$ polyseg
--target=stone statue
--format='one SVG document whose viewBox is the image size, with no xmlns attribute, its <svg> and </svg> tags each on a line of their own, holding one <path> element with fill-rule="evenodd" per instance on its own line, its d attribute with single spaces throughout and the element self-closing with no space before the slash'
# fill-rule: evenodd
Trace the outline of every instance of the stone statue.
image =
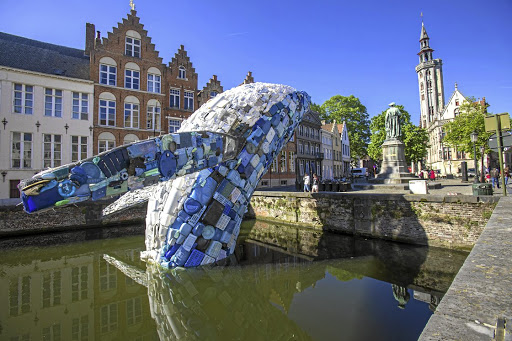
<svg viewBox="0 0 512 341">
<path fill-rule="evenodd" d="M 399 109 L 394 106 L 397 105 L 393 102 L 389 104 L 390 108 L 386 112 L 385 120 L 386 140 L 391 139 L 400 139 L 401 133 L 401 128 L 400 121 L 401 113 Z"/>
</svg>

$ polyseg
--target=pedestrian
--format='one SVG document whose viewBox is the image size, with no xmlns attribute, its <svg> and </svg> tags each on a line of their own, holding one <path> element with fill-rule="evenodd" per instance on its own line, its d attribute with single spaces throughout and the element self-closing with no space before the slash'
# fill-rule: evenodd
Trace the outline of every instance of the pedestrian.
<svg viewBox="0 0 512 341">
<path fill-rule="evenodd" d="M 431 181 L 435 181 L 436 175 L 435 176 L 435 172 L 434 170 L 430 170 L 429 177 Z"/>
<path fill-rule="evenodd" d="M 423 180 L 424 178 L 424 171 L 422 170 L 420 170 L 418 176 L 419 178 Z"/>
<path fill-rule="evenodd" d="M 500 188 L 499 181 L 500 172 L 498 168 L 497 169 L 496 167 L 491 170 L 491 174 L 492 186 L 494 190 L 495 186 L 499 189 Z"/>
<path fill-rule="evenodd" d="M 309 192 L 310 190 L 310 177 L 308 173 L 307 172 L 304 176 L 303 181 L 304 179 L 304 192 Z"/>
<path fill-rule="evenodd" d="M 312 191 L 310 192 L 315 193 L 315 192 L 318 193 L 319 191 L 319 179 L 316 173 L 313 173 L 313 176 Z"/>
<path fill-rule="evenodd" d="M 505 166 L 504 171 L 505 182 L 505 186 L 509 185 L 508 184 L 508 180 L 510 176 L 509 169 L 509 167 L 507 166 Z"/>
</svg>

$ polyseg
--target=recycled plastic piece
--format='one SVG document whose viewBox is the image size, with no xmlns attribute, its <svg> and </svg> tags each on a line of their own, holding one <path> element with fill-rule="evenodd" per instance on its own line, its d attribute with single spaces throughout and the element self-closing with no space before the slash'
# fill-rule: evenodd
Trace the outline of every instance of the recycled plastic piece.
<svg viewBox="0 0 512 341">
<path fill-rule="evenodd" d="M 21 195 L 25 210 L 30 213 L 57 206 L 62 206 L 87 199 L 98 200 L 106 196 L 118 195 L 152 183 L 159 179 L 160 183 L 151 188 L 150 202 L 146 218 L 146 251 L 141 254 L 142 258 L 166 267 L 206 265 L 230 256 L 234 251 L 242 219 L 253 192 L 276 156 L 293 135 L 295 129 L 309 109 L 310 101 L 308 94 L 283 85 L 259 83 L 252 83 L 233 88 L 205 103 L 184 122 L 178 132 L 115 148 L 88 159 L 51 170 L 46 170 L 20 183 Z M 56 186 L 41 193 L 39 189 L 30 191 L 29 184 L 50 180 L 59 182 Z M 111 213 L 139 202 L 130 199 L 132 194 L 120 197 Z"/>
</svg>

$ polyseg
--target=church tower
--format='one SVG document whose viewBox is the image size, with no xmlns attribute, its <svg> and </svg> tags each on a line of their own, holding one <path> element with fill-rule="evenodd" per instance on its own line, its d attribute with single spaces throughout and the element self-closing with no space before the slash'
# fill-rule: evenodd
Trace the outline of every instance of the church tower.
<svg viewBox="0 0 512 341">
<path fill-rule="evenodd" d="M 433 59 L 433 50 L 429 45 L 429 38 L 424 25 L 422 21 L 422 26 L 420 40 L 419 64 L 415 68 L 418 75 L 421 114 L 420 115 L 420 127 L 425 128 L 429 127 L 436 119 L 438 114 L 443 110 L 444 104 L 444 92 L 442 66 L 442 59 Z"/>
</svg>

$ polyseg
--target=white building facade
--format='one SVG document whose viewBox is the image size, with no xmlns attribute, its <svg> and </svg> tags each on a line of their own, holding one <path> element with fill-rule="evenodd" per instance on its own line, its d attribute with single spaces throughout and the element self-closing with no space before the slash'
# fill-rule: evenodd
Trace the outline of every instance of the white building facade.
<svg viewBox="0 0 512 341">
<path fill-rule="evenodd" d="M 93 82 L 88 80 L 88 61 L 79 57 L 81 51 L 4 34 L 0 36 L 0 48 L 21 49 L 26 53 L 35 53 L 20 65 L 18 60 L 14 60 L 5 49 L 0 50 L 0 130 L 0 173 L 2 177 L 0 184 L 0 200 L 5 203 L 13 203 L 20 200 L 17 185 L 20 180 L 30 177 L 43 169 L 63 165 L 92 156 L 93 96 Z M 32 48 L 47 49 L 36 53 Z M 42 54 L 41 60 L 35 60 Z M 70 69 L 62 70 L 67 65 Z M 66 55 L 67 50 L 72 55 Z"/>
<path fill-rule="evenodd" d="M 341 141 L 341 156 L 342 170 L 341 177 L 347 177 L 350 175 L 351 167 L 351 163 L 350 142 L 347 127 L 344 121 L 342 124 L 337 124 L 339 133 L 340 131 Z"/>
<path fill-rule="evenodd" d="M 320 131 L 321 139 L 321 150 L 324 155 L 322 163 L 322 180 L 330 180 L 334 179 L 334 163 L 333 140 L 333 133 L 325 129 L 325 124 Z"/>
</svg>

